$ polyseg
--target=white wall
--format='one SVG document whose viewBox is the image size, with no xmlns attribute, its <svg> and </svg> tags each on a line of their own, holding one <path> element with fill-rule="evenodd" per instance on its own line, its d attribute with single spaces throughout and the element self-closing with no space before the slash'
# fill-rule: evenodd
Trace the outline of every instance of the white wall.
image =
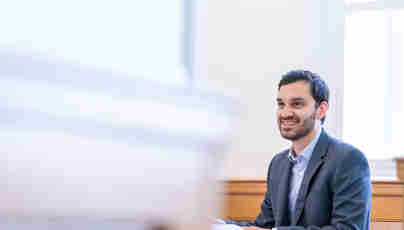
<svg viewBox="0 0 404 230">
<path fill-rule="evenodd" d="M 203 21 L 201 27 L 201 81 L 215 88 L 219 91 L 224 90 L 227 95 L 233 96 L 241 102 L 240 125 L 234 129 L 234 138 L 225 158 L 222 178 L 265 179 L 268 164 L 274 155 L 290 144 L 280 137 L 276 123 L 275 117 L 277 85 L 282 74 L 292 69 L 301 68 L 311 70 L 320 74 L 328 82 L 331 92 L 331 106 L 326 124 L 327 131 L 335 136 L 340 137 L 342 133 L 341 123 L 342 115 L 343 54 L 344 22 L 344 6 L 342 0 L 308 0 L 304 1 L 290 0 L 227 0 L 215 1 L 211 0 L 208 4 L 208 11 L 207 20 Z"/>
</svg>

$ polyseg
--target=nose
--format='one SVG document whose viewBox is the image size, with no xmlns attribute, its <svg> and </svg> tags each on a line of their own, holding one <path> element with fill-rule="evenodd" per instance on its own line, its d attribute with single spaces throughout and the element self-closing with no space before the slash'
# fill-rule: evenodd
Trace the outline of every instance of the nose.
<svg viewBox="0 0 404 230">
<path fill-rule="evenodd" d="M 288 107 L 285 107 L 279 110 L 279 115 L 281 119 L 292 119 L 294 116 L 294 111 Z"/>
</svg>

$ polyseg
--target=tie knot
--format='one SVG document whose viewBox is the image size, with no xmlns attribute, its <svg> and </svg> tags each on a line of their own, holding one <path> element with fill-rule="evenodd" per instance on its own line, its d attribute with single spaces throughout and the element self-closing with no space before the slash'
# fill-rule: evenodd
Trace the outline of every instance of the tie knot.
<svg viewBox="0 0 404 230">
<path fill-rule="evenodd" d="M 298 160 L 292 156 L 290 155 L 289 154 L 288 158 L 291 164 L 293 165 L 298 163 Z"/>
</svg>

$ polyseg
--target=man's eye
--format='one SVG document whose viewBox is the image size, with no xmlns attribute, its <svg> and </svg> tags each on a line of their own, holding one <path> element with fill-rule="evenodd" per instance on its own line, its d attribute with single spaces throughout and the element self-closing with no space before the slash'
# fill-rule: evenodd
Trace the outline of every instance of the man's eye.
<svg viewBox="0 0 404 230">
<path fill-rule="evenodd" d="M 300 102 L 295 102 L 294 101 L 293 106 L 297 107 L 301 107 L 305 104 L 304 103 Z"/>
</svg>

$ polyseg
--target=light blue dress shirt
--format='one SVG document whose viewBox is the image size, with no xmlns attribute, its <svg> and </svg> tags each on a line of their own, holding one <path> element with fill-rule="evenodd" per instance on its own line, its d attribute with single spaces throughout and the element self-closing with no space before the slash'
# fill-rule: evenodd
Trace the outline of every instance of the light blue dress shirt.
<svg viewBox="0 0 404 230">
<path fill-rule="evenodd" d="M 309 143 L 306 147 L 299 155 L 295 157 L 293 153 L 292 147 L 289 152 L 288 158 L 293 164 L 290 177 L 289 194 L 289 201 L 288 205 L 289 215 L 291 219 L 293 217 L 296 201 L 303 179 L 305 171 L 308 165 L 310 159 L 312 155 L 313 151 L 320 136 L 322 130 L 320 129 L 313 140 Z"/>
</svg>

